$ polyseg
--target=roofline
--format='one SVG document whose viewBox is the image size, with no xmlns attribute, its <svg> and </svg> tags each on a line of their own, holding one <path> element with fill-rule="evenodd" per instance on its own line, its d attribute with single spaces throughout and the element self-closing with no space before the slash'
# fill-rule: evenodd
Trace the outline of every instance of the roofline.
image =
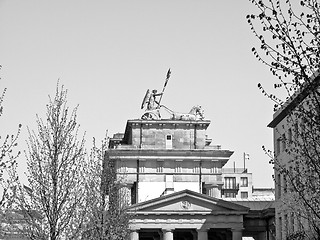
<svg viewBox="0 0 320 240">
<path fill-rule="evenodd" d="M 183 124 L 209 124 L 212 122 L 208 119 L 196 120 L 182 120 L 164 119 L 151 120 L 135 119 L 129 119 L 128 121 L 127 119 L 127 124 L 130 123 L 141 123 L 148 124 L 157 123 L 161 124 L 162 123 Z"/>
<path fill-rule="evenodd" d="M 123 138 L 126 143 L 128 140 L 128 133 L 132 127 L 132 126 L 137 125 L 141 126 L 140 127 L 154 124 L 163 125 L 168 124 L 177 125 L 182 124 L 180 125 L 187 124 L 191 126 L 202 126 L 206 129 L 207 129 L 211 122 L 211 121 L 207 119 L 199 120 L 181 120 L 163 119 L 153 120 L 133 119 L 128 119 L 125 127 L 124 138 Z"/>
<path fill-rule="evenodd" d="M 309 93 L 320 85 L 320 70 L 317 70 L 310 78 L 310 83 L 307 83 L 303 84 L 301 88 L 296 92 L 282 105 L 280 109 L 275 112 L 273 116 L 273 120 L 267 125 L 267 127 L 274 128 L 287 116 L 290 111 L 291 111 L 306 98 L 309 94 Z"/>
<path fill-rule="evenodd" d="M 256 187 L 258 188 L 253 187 L 253 190 L 261 191 L 262 189 L 262 191 L 265 190 L 273 190 L 274 192 L 275 188 L 270 187 L 272 188 Z"/>
<path fill-rule="evenodd" d="M 241 208 L 238 210 L 233 210 L 238 212 L 243 211 L 247 212 L 251 208 L 249 208 L 245 206 L 218 198 L 213 197 L 199 193 L 186 189 L 181 191 L 175 192 L 171 194 L 162 196 L 142 202 L 137 203 L 128 207 L 128 210 L 138 211 L 143 207 L 148 207 L 152 205 L 155 201 L 160 202 L 164 202 L 168 200 L 168 199 L 172 200 L 180 197 L 183 195 L 192 195 L 197 198 L 200 198 L 205 201 L 212 202 L 210 201 L 215 201 L 221 204 L 221 206 L 226 207 L 231 207 L 232 205 L 236 208 Z"/>
</svg>

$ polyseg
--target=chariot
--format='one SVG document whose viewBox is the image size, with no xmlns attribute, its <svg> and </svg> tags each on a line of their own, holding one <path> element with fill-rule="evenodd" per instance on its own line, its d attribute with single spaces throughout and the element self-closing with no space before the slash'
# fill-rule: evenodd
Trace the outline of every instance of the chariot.
<svg viewBox="0 0 320 240">
<path fill-rule="evenodd" d="M 151 92 L 148 88 L 144 97 L 141 105 L 141 109 L 145 109 L 145 111 L 141 117 L 141 119 L 146 120 L 160 120 L 161 118 L 160 109 L 164 109 L 169 113 L 171 117 L 169 118 L 172 120 L 184 120 L 188 121 L 203 120 L 204 118 L 203 111 L 200 105 L 195 105 L 197 106 L 192 107 L 189 113 L 182 113 L 176 112 L 163 105 L 160 104 L 164 91 L 171 73 L 170 69 L 169 69 L 166 80 L 164 86 L 164 87 L 161 93 L 157 93 L 157 90 L 152 90 Z M 157 100 L 157 97 L 159 97 L 159 100 Z"/>
</svg>

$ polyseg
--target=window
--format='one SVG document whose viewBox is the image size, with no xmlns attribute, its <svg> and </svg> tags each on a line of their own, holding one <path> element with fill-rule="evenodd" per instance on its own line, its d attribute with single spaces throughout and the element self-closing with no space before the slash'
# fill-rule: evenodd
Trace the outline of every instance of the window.
<svg viewBox="0 0 320 240">
<path fill-rule="evenodd" d="M 275 148 L 276 152 L 276 155 L 279 155 L 281 150 L 280 148 L 281 144 L 280 145 L 281 142 L 279 137 L 276 141 L 276 150 Z"/>
<path fill-rule="evenodd" d="M 287 180 L 286 175 L 283 175 L 283 185 L 282 183 L 283 187 L 283 192 L 286 193 L 287 191 Z"/>
<path fill-rule="evenodd" d="M 140 160 L 139 163 L 139 171 L 140 173 L 144 173 L 145 171 L 145 161 L 144 160 Z"/>
<path fill-rule="evenodd" d="M 293 178 L 292 181 L 294 182 L 291 182 L 291 178 L 290 180 L 289 176 L 294 176 L 296 173 L 293 172 L 293 167 L 291 166 L 289 166 L 289 173 L 287 177 L 288 182 L 287 180 L 288 187 L 287 185 L 287 187 L 290 192 L 292 185 L 292 183 L 296 183 L 297 179 L 296 181 L 296 178 Z"/>
<path fill-rule="evenodd" d="M 226 198 L 236 198 L 236 193 L 232 192 L 226 192 L 225 195 Z"/>
<path fill-rule="evenodd" d="M 285 151 L 286 147 L 286 138 L 285 134 L 282 134 L 282 140 L 281 138 L 282 142 L 282 149 L 280 150 Z"/>
<path fill-rule="evenodd" d="M 290 213 L 289 216 L 289 233 L 291 233 L 291 235 L 294 231 L 294 221 L 295 217 L 293 213 Z"/>
<path fill-rule="evenodd" d="M 199 162 L 194 162 L 193 174 L 194 173 L 199 173 L 200 171 L 200 169 Z"/>
<path fill-rule="evenodd" d="M 304 133 L 306 129 L 306 122 L 304 118 L 300 124 L 301 130 L 301 134 L 305 134 Z"/>
<path fill-rule="evenodd" d="M 158 173 L 162 173 L 163 171 L 163 161 L 157 161 L 157 165 L 156 172 Z"/>
<path fill-rule="evenodd" d="M 242 187 L 248 187 L 248 178 L 246 177 L 242 177 L 240 178 L 241 186 Z"/>
<path fill-rule="evenodd" d="M 207 194 L 207 190 L 205 186 L 205 182 L 202 182 L 202 194 Z"/>
<path fill-rule="evenodd" d="M 302 219 L 300 214 L 296 214 L 296 218 L 295 216 L 297 229 L 299 231 L 303 230 L 302 229 Z"/>
<path fill-rule="evenodd" d="M 277 174 L 276 184 L 275 188 L 276 186 L 277 192 L 277 199 L 280 199 L 281 197 L 281 189 L 282 191 L 281 186 L 281 174 Z"/>
<path fill-rule="evenodd" d="M 296 141 L 299 137 L 299 125 L 296 121 L 294 124 L 293 132 L 294 136 L 293 136 L 295 139 Z"/>
<path fill-rule="evenodd" d="M 248 192 L 241 192 L 241 198 L 248 198 Z"/>
<path fill-rule="evenodd" d="M 291 127 L 288 131 L 288 136 L 289 144 L 291 144 L 292 140 L 292 130 Z"/>
<path fill-rule="evenodd" d="M 236 187 L 236 178 L 234 177 L 225 177 L 225 189 L 235 189 Z"/>
<path fill-rule="evenodd" d="M 134 182 L 131 188 L 131 204 L 135 204 L 137 201 L 136 197 L 137 195 L 137 186 L 136 182 Z"/>
<path fill-rule="evenodd" d="M 181 173 L 182 172 L 181 161 L 176 161 L 176 165 L 175 170 L 176 173 Z"/>
<path fill-rule="evenodd" d="M 283 218 L 283 222 L 284 224 L 282 226 L 283 231 L 285 234 L 288 233 L 288 229 L 289 231 L 288 226 L 288 218 L 287 214 L 284 214 Z"/>
<path fill-rule="evenodd" d="M 172 149 L 172 135 L 166 135 L 166 149 Z"/>
<path fill-rule="evenodd" d="M 279 234 L 279 239 L 282 239 L 282 219 L 280 216 L 278 219 L 279 229 L 280 231 L 276 234 Z"/>
<path fill-rule="evenodd" d="M 218 173 L 218 162 L 212 162 L 211 168 L 210 172 L 213 173 Z"/>
<path fill-rule="evenodd" d="M 127 169 L 126 167 L 126 163 L 123 161 L 119 161 L 118 164 L 119 162 L 119 167 L 118 172 L 122 173 L 126 173 Z"/>
</svg>

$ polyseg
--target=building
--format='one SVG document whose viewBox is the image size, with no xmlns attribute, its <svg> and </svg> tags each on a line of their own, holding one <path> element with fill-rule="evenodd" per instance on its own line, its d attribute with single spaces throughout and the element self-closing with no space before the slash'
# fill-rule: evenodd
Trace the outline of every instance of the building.
<svg viewBox="0 0 320 240">
<path fill-rule="evenodd" d="M 299 119 L 294 113 L 297 109 L 301 107 L 307 111 L 312 110 L 306 100 L 312 91 L 318 88 L 320 83 L 320 78 L 318 73 L 317 73 L 311 77 L 308 82 L 303 85 L 294 95 L 285 102 L 281 108 L 274 113 L 272 121 L 268 125 L 268 127 L 273 128 L 273 136 L 275 159 L 276 162 L 275 167 L 275 192 L 276 208 L 275 215 L 277 240 L 286 239 L 288 235 L 301 233 L 303 228 L 307 229 L 309 224 L 308 221 L 302 218 L 299 212 L 301 209 L 296 201 L 292 204 L 289 203 L 290 198 L 295 190 L 291 191 L 289 189 L 291 183 L 288 178 L 288 174 L 282 174 L 283 169 L 293 176 L 297 176 L 301 179 L 303 179 L 305 174 L 297 172 L 303 168 L 302 161 L 298 162 L 292 161 L 294 158 L 293 149 L 298 148 L 294 143 L 301 141 L 301 132 L 303 135 L 307 126 L 303 119 Z M 282 169 L 278 167 L 281 163 Z M 297 210 L 294 209 L 294 204 L 297 208 Z M 304 156 L 300 156 L 301 159 Z"/>
<path fill-rule="evenodd" d="M 221 198 L 228 199 L 228 198 L 243 199 L 251 199 L 252 197 L 252 192 L 253 188 L 252 181 L 252 173 L 248 173 L 247 169 L 243 168 L 222 168 L 222 176 L 224 183 L 224 184 L 221 190 Z"/>
<path fill-rule="evenodd" d="M 252 193 L 252 199 L 269 200 L 275 201 L 275 189 L 273 188 L 254 188 L 253 186 Z"/>
<path fill-rule="evenodd" d="M 23 229 L 25 228 L 26 220 L 25 215 L 26 217 L 26 213 L 20 210 L 7 210 L 7 211 L 1 214 L 0 215 L 0 239 L 3 240 L 25 240 L 29 239 L 24 233 Z M 41 217 L 37 211 L 29 211 L 28 215 L 29 214 L 36 218 L 41 219 Z"/>
<path fill-rule="evenodd" d="M 124 191 L 130 205 L 129 211 L 134 212 L 134 217 L 130 223 L 131 234 L 130 240 L 211 240 L 215 239 L 226 240 L 240 240 L 243 236 L 254 237 L 258 239 L 273 239 L 273 201 L 252 201 L 248 199 L 242 202 L 237 199 L 227 201 L 222 197 L 228 197 L 232 193 L 238 193 L 241 185 L 240 198 L 242 192 L 247 192 L 246 197 L 252 195 L 251 176 L 247 173 L 223 173 L 222 169 L 234 152 L 211 145 L 211 140 L 205 133 L 210 124 L 210 120 L 206 120 L 195 114 L 192 116 L 186 115 L 178 117 L 174 113 L 171 119 L 160 119 L 158 113 L 147 113 L 140 119 L 127 120 L 125 132 L 116 134 L 111 138 L 108 153 L 109 161 L 114 161 L 118 175 L 124 183 Z M 240 183 L 239 188 L 236 182 Z"/>
<path fill-rule="evenodd" d="M 220 190 L 223 184 L 221 173 L 221 168 L 226 163 L 233 152 L 228 150 L 216 150 L 208 145 L 208 140 L 206 137 L 206 130 L 210 123 L 208 120 L 198 121 L 156 120 L 128 120 L 125 133 L 120 141 L 117 137 L 122 135 L 120 134 L 116 135 L 115 138 L 110 139 L 110 156 L 116 156 L 120 158 L 118 165 L 120 172 L 126 172 L 126 180 L 130 187 L 130 191 L 133 195 L 131 204 L 136 203 L 152 199 L 171 192 L 187 189 L 201 193 L 206 192 L 208 196 L 216 197 L 220 197 Z"/>
<path fill-rule="evenodd" d="M 224 184 L 221 190 L 221 198 L 227 200 L 233 201 L 237 200 L 260 201 L 275 201 L 275 188 L 256 188 L 253 186 L 252 173 L 248 173 L 248 169 L 244 168 L 233 168 L 222 168 L 222 176 Z"/>
</svg>

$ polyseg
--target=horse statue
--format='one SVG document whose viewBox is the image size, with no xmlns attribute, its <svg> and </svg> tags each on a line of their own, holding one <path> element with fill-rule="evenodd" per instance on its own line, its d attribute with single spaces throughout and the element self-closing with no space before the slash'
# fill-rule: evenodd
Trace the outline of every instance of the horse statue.
<svg viewBox="0 0 320 240">
<path fill-rule="evenodd" d="M 197 105 L 193 107 L 192 108 L 189 112 L 190 113 L 184 113 L 172 112 L 172 116 L 171 119 L 174 120 L 183 120 L 188 121 L 203 120 L 204 118 L 204 112 L 200 105 Z"/>
<path fill-rule="evenodd" d="M 160 105 L 159 108 L 154 109 L 150 110 L 146 110 L 144 114 L 142 115 L 141 119 L 146 120 L 157 120 L 161 119 L 159 110 L 162 108 L 166 109 L 171 115 L 171 120 L 179 120 L 190 121 L 203 120 L 204 118 L 204 112 L 200 105 L 197 105 L 193 107 L 192 108 L 189 112 L 190 113 L 183 113 L 175 112 L 163 105 Z"/>
</svg>

